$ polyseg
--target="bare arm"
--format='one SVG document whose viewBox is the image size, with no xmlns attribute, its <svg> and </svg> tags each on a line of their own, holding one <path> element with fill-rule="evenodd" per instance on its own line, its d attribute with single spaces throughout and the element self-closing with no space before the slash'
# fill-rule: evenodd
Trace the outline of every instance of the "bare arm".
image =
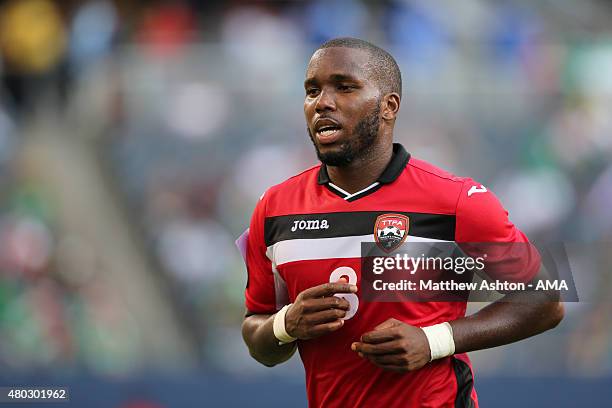
<svg viewBox="0 0 612 408">
<path fill-rule="evenodd" d="M 347 300 L 332 296 L 337 293 L 356 293 L 357 287 L 341 281 L 336 283 L 327 283 L 307 289 L 299 294 L 285 316 L 285 327 L 288 334 L 300 340 L 308 340 L 340 329 L 343 325 L 345 316 L 350 306 Z M 296 350 L 296 342 L 280 345 L 274 334 L 273 327 L 274 315 L 266 314 L 251 314 L 248 311 L 242 325 L 242 332 L 243 338 L 249 349 L 251 356 L 261 363 L 267 366 L 273 366 L 289 359 Z"/>
<path fill-rule="evenodd" d="M 249 349 L 251 356 L 262 364 L 270 367 L 288 360 L 295 352 L 297 345 L 295 342 L 283 345 L 280 345 L 273 332 L 273 325 L 274 315 L 266 314 L 250 314 L 247 310 L 247 315 L 244 320 L 242 326 L 242 332 L 243 338 Z"/>
<path fill-rule="evenodd" d="M 563 304 L 558 300 L 558 292 L 532 292 L 528 293 L 512 293 L 472 315 L 449 322 L 452 328 L 456 354 L 504 345 L 530 337 L 556 327 L 562 319 L 564 314 Z M 430 361 L 431 355 L 428 341 L 422 329 L 394 319 L 388 319 L 370 332 L 364 334 L 359 342 L 353 344 L 352 349 L 382 368 L 401 372 L 419 369 Z"/>
<path fill-rule="evenodd" d="M 531 262 L 539 259 L 535 254 L 535 250 L 520 231 L 509 221 L 507 213 L 497 198 L 476 182 L 470 181 L 465 183 L 456 206 L 456 240 L 466 254 L 479 254 L 485 250 L 490 255 L 486 265 L 495 276 L 518 276 L 517 280 L 532 268 Z M 445 346 L 450 344 L 446 335 L 451 335 L 455 354 L 504 345 L 538 334 L 556 326 L 563 317 L 563 307 L 559 300 L 559 293 L 547 292 L 512 293 L 472 315 L 448 322 L 452 329 L 452 334 L 444 330 L 439 338 Z M 382 368 L 401 372 L 419 369 L 430 361 L 432 355 L 426 333 L 422 329 L 394 319 L 388 319 L 373 330 L 363 334 L 359 342 L 353 343 L 352 349 Z M 442 356 L 453 351 L 453 347 L 442 347 Z M 536 279 L 546 278 L 545 273 L 541 268 Z M 473 194 L 475 188 L 479 194 Z"/>
<path fill-rule="evenodd" d="M 453 336 L 455 343 L 455 352 L 460 353 L 500 346 L 521 340 L 535 335 L 556 327 L 564 316 L 563 304 L 558 301 L 551 301 L 547 294 L 523 293 L 516 293 L 507 295 L 499 301 L 489 305 L 472 315 L 450 322 L 453 330 Z M 521 302 L 521 298 L 529 297 L 525 302 Z"/>
</svg>

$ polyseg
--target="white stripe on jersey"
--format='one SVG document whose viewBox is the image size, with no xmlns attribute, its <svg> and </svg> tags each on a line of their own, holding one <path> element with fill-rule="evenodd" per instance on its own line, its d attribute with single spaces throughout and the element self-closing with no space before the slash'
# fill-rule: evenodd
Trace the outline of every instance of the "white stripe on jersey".
<svg viewBox="0 0 612 408">
<path fill-rule="evenodd" d="M 272 262 L 275 267 L 291 262 L 306 260 L 314 260 L 344 258 L 361 258 L 361 242 L 367 242 L 371 243 L 375 242 L 373 233 L 368 235 L 327 238 L 286 240 L 278 242 L 267 248 L 266 255 Z M 454 242 L 408 235 L 404 243 L 416 242 Z"/>
<path fill-rule="evenodd" d="M 332 187 L 341 193 L 345 195 L 344 199 L 347 200 L 351 198 L 369 190 L 379 185 L 381 183 L 377 181 L 365 188 L 352 194 L 346 191 L 341 188 L 330 182 L 327 184 Z"/>
</svg>

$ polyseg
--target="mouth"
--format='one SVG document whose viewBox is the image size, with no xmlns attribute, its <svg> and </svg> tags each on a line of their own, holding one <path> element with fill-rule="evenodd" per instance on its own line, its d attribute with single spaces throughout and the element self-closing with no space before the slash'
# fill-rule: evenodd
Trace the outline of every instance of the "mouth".
<svg viewBox="0 0 612 408">
<path fill-rule="evenodd" d="M 320 144 L 330 144 L 336 142 L 340 136 L 342 127 L 336 122 L 330 119 L 322 119 L 315 122 L 315 133 L 316 137 Z"/>
</svg>

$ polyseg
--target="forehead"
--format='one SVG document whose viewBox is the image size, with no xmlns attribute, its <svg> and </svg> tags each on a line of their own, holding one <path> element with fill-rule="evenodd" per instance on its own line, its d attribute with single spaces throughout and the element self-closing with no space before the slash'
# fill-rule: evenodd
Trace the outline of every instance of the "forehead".
<svg viewBox="0 0 612 408">
<path fill-rule="evenodd" d="M 324 78 L 330 75 L 337 74 L 349 75 L 359 79 L 367 79 L 369 68 L 370 56 L 367 51 L 360 49 L 341 47 L 332 47 L 330 48 L 320 49 L 315 52 L 311 58 L 306 71 L 306 78 Z"/>
</svg>

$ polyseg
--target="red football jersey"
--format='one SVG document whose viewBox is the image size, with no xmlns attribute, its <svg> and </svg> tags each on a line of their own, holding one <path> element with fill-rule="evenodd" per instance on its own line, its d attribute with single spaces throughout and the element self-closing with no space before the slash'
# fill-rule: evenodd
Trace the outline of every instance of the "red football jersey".
<svg viewBox="0 0 612 408">
<path fill-rule="evenodd" d="M 346 276 L 359 288 L 361 281 L 361 242 L 375 242 L 374 225 L 378 217 L 387 213 L 406 215 L 409 221 L 406 242 L 448 241 L 453 242 L 528 242 L 524 234 L 509 221 L 507 214 L 496 197 L 480 184 L 468 178 L 457 177 L 409 155 L 401 145 L 395 144 L 392 160 L 378 180 L 367 188 L 354 194 L 349 194 L 331 183 L 324 165 L 313 167 L 266 191 L 255 208 L 250 225 L 246 254 L 248 281 L 245 294 L 247 309 L 253 313 L 271 314 L 292 301 L 305 289 Z M 359 297 L 361 289 L 349 301 L 356 312 L 347 318 L 342 328 L 332 333 L 312 340 L 298 341 L 299 352 L 305 367 L 309 405 L 315 407 L 478 407 L 470 362 L 466 354 L 455 355 L 434 361 L 415 371 L 401 374 L 380 369 L 351 350 L 351 344 L 361 336 L 389 318 L 394 318 L 415 326 L 427 326 L 464 317 L 466 309 L 466 302 L 367 302 Z M 516 274 L 512 279 L 528 281 L 538 272 L 535 267 L 508 272 Z M 345 273 L 350 268 L 356 273 Z M 335 273 L 341 267 L 342 274 Z"/>
</svg>

